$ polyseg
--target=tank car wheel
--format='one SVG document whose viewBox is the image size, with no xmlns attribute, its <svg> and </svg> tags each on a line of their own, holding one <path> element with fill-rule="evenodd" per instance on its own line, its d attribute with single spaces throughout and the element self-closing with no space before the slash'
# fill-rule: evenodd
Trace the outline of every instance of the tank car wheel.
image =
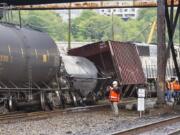
<svg viewBox="0 0 180 135">
<path fill-rule="evenodd" d="M 41 108 L 44 112 L 46 109 L 45 96 L 45 93 L 44 92 L 40 92 L 40 98 Z"/>
<path fill-rule="evenodd" d="M 71 99 L 73 102 L 73 104 L 75 107 L 78 106 L 77 101 L 77 99 L 74 93 L 75 92 L 71 92 L 69 93 L 71 98 Z"/>
<path fill-rule="evenodd" d="M 8 107 L 10 112 L 15 110 L 15 102 L 14 104 L 13 99 L 11 95 L 8 100 Z"/>
<path fill-rule="evenodd" d="M 94 92 L 93 92 L 89 93 L 89 95 L 87 97 L 87 101 L 89 104 L 93 104 L 93 105 L 97 104 L 98 99 L 97 98 Z"/>
<path fill-rule="evenodd" d="M 50 110 L 53 110 L 54 108 L 53 98 L 53 94 L 52 93 L 48 93 L 46 97 L 47 99 L 47 104 Z"/>
<path fill-rule="evenodd" d="M 66 100 L 63 94 L 61 92 L 60 97 L 60 103 L 64 109 L 65 107 L 66 109 Z"/>
<path fill-rule="evenodd" d="M 50 101 L 48 101 L 48 106 L 50 110 L 54 110 L 54 107 L 52 102 Z"/>
</svg>

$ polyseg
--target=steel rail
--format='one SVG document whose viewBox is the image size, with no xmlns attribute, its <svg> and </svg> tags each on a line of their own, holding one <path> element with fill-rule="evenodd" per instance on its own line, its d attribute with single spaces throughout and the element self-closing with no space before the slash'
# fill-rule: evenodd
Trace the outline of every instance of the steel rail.
<svg viewBox="0 0 180 135">
<path fill-rule="evenodd" d="M 144 125 L 139 126 L 130 128 L 130 129 L 123 130 L 112 133 L 111 135 L 134 135 L 150 131 L 154 129 L 155 129 L 166 126 L 170 124 L 173 124 L 177 122 L 180 122 L 180 116 L 173 116 L 175 117 L 167 118 L 167 119 L 156 122 L 149 123 Z"/>
<path fill-rule="evenodd" d="M 59 109 L 51 111 L 45 111 L 29 112 L 30 113 L 24 112 L 18 112 L 7 114 L 0 114 L 0 124 L 11 123 L 13 123 L 20 120 L 21 121 L 35 120 L 44 119 L 56 116 L 61 114 L 70 113 L 84 112 L 97 111 L 105 109 L 110 108 L 110 104 L 104 104 L 106 103 L 99 105 L 88 106 L 82 107 L 74 107 L 63 109 Z M 135 102 L 135 100 L 130 100 L 132 101 L 125 101 L 122 103 L 120 104 L 132 103 L 130 102 Z"/>
<path fill-rule="evenodd" d="M 104 109 L 110 106 L 111 105 L 105 104 L 101 104 L 103 105 L 98 105 L 82 107 L 75 107 L 63 109 L 59 109 L 52 111 L 42 111 L 32 112 L 26 113 L 28 112 L 22 112 L 18 113 L 18 112 L 10 114 L 0 114 L 0 124 L 13 123 L 17 121 L 17 120 L 20 121 L 36 120 L 49 118 L 52 117 L 62 114 L 69 113 L 84 112 L 98 110 L 102 110 L 104 107 Z"/>
<path fill-rule="evenodd" d="M 177 130 L 173 132 L 168 134 L 169 135 L 180 135 L 180 129 Z"/>
</svg>

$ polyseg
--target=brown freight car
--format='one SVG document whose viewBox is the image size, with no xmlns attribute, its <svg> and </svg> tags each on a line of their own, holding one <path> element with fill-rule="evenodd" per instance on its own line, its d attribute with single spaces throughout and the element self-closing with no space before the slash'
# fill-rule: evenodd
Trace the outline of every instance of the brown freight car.
<svg viewBox="0 0 180 135">
<path fill-rule="evenodd" d="M 138 85 L 145 84 L 145 78 L 141 62 L 136 46 L 132 43 L 113 41 L 103 41 L 95 43 L 94 43 L 83 46 L 78 48 L 70 49 L 68 52 L 69 55 L 80 56 L 88 58 L 90 60 L 95 63 L 95 64 L 101 72 L 108 76 L 112 76 L 112 79 L 116 79 L 120 82 L 125 86 L 125 95 L 129 90 L 129 94 L 132 94 L 132 89 L 133 89 Z"/>
<path fill-rule="evenodd" d="M 119 80 L 121 82 L 124 84 L 144 84 L 145 82 L 145 78 L 142 67 L 140 59 L 135 45 L 131 43 L 127 43 L 114 41 L 107 41 L 103 42 L 99 42 L 86 45 L 78 48 L 72 49 L 68 51 L 68 54 L 76 56 L 80 56 L 85 57 L 89 59 L 93 62 L 94 62 L 97 67 L 103 72 L 108 75 L 114 76 L 115 75 Z"/>
</svg>

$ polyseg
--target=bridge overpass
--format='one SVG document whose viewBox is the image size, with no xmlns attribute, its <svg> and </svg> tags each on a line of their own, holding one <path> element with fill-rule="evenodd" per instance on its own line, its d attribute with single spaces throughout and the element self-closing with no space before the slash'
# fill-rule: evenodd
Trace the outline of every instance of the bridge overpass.
<svg viewBox="0 0 180 135">
<path fill-rule="evenodd" d="M 148 8 L 157 7 L 157 0 L 112 0 L 114 1 L 106 0 L 102 1 L 92 0 L 1 0 L 0 5 L 2 6 L 4 5 L 12 7 L 10 8 L 15 10 L 19 9 L 24 10 L 36 10 L 59 9 L 90 9 L 109 8 Z M 179 0 L 173 0 L 174 2 L 173 1 L 174 6 L 178 6 L 180 2 Z M 172 4 L 171 3 L 171 0 L 167 0 L 168 5 Z"/>
<path fill-rule="evenodd" d="M 67 9 L 92 9 L 109 8 L 148 8 L 157 7 L 157 0 L 123 0 L 109 1 L 105 0 L 107 1 L 85 1 L 81 2 L 65 3 L 48 4 L 28 5 L 22 5 L 18 6 L 18 5 L 13 7 L 12 9 L 30 10 L 37 10 L 58 9 L 62 9 L 60 10 Z M 174 0 L 174 6 L 178 6 L 180 2 L 179 0 Z M 167 0 L 168 5 L 170 5 L 171 4 L 171 0 Z"/>
</svg>

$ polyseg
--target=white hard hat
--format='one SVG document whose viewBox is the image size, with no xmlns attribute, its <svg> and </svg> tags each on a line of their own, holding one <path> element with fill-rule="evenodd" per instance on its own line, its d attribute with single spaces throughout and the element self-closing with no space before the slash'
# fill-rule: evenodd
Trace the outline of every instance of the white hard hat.
<svg viewBox="0 0 180 135">
<path fill-rule="evenodd" d="M 113 84 L 114 85 L 118 85 L 118 82 L 117 81 L 113 81 L 112 85 Z"/>
</svg>

